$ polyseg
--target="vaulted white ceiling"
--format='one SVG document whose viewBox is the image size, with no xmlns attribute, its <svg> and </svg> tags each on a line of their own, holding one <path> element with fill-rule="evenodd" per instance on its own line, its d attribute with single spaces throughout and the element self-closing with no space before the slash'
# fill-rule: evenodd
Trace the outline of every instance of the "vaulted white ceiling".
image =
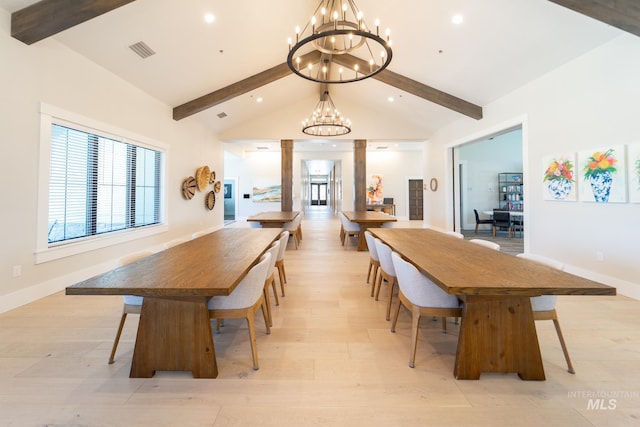
<svg viewBox="0 0 640 427">
<path fill-rule="evenodd" d="M 287 53 L 287 38 L 293 35 L 295 25 L 305 25 L 319 0 L 137 0 L 53 36 L 57 40 L 171 107 L 179 105 L 285 62 Z M 595 47 L 619 35 L 622 31 L 545 0 L 356 0 L 358 7 L 364 11 L 366 21 L 372 23 L 377 18 L 392 31 L 393 55 L 390 70 L 480 106 L 484 106 Z M 282 139 L 306 140 L 299 124 L 316 104 L 320 94 L 319 85 L 291 75 L 184 119 L 202 121 L 225 141 L 278 141 Z M 395 141 L 428 140 L 436 129 L 465 116 L 375 80 L 369 79 L 361 82 L 329 86 L 330 93 L 337 106 L 353 123 L 353 132 L 342 139 L 364 138 L 373 141 Z M 137 56 L 127 46 L 143 41 L 157 53 L 145 60 Z M 12 12 L 37 2 L 33 0 L 0 0 L 0 7 Z M 203 21 L 205 13 L 214 13 L 215 21 L 209 25 Z M 462 14 L 465 21 L 459 25 L 452 24 L 452 16 Z"/>
</svg>

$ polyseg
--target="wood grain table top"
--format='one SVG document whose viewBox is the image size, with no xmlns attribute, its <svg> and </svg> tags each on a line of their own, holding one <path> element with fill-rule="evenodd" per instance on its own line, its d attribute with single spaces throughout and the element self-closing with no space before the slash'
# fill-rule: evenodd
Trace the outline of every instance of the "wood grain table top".
<svg viewBox="0 0 640 427">
<path fill-rule="evenodd" d="M 263 223 L 274 222 L 280 223 L 285 222 L 291 222 L 299 215 L 300 211 L 272 211 L 270 212 L 262 212 L 252 216 L 247 219 L 247 221 L 254 221 Z"/>
<path fill-rule="evenodd" d="M 343 211 L 346 218 L 353 222 L 362 223 L 366 223 L 371 222 L 375 223 L 388 222 L 393 222 L 397 221 L 396 217 L 385 214 L 380 212 L 374 211 Z"/>
<path fill-rule="evenodd" d="M 66 288 L 66 295 L 127 295 L 181 297 L 194 296 L 225 296 L 229 295 L 272 242 L 278 238 L 281 230 L 277 229 L 224 228 L 154 254 L 140 260 L 78 283 Z"/>
<path fill-rule="evenodd" d="M 395 229 L 370 229 L 373 235 L 384 242 L 410 262 L 448 293 L 456 295 L 509 295 L 534 296 L 546 294 L 559 295 L 616 295 L 615 288 L 543 265 L 539 263 L 487 248 L 437 231 L 426 229 Z"/>
</svg>

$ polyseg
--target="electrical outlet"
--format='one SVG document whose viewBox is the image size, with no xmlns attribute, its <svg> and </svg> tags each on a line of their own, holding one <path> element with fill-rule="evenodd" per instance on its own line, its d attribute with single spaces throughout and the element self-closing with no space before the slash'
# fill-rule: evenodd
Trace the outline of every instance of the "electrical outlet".
<svg viewBox="0 0 640 427">
<path fill-rule="evenodd" d="M 596 254 L 596 258 L 598 261 L 602 261 L 604 260 L 604 256 L 603 252 L 599 251 L 597 251 Z"/>
<path fill-rule="evenodd" d="M 20 277 L 22 273 L 21 265 L 14 265 L 13 268 L 13 278 Z"/>
</svg>

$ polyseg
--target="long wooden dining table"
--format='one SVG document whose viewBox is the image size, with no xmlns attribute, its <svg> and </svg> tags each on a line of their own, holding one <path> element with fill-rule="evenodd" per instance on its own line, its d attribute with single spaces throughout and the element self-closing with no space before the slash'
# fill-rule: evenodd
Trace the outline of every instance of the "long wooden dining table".
<svg viewBox="0 0 640 427">
<path fill-rule="evenodd" d="M 371 233 L 389 246 L 446 292 L 458 296 L 464 304 L 453 375 L 459 379 L 479 379 L 481 372 L 517 373 L 522 380 L 544 380 L 545 376 L 534 321 L 530 297 L 542 295 L 616 295 L 615 288 L 552 268 L 532 261 L 494 250 L 430 229 L 370 229 Z"/>
<path fill-rule="evenodd" d="M 218 373 L 214 345 L 207 303 L 213 296 L 229 296 L 267 248 L 279 237 L 280 229 L 224 228 L 149 256 L 140 260 L 70 286 L 66 288 L 66 295 L 135 295 L 144 297 L 140 317 L 130 373 L 130 377 L 149 378 L 157 371 L 191 371 L 195 378 L 216 378 Z"/>
<path fill-rule="evenodd" d="M 364 251 L 368 250 L 366 239 L 364 233 L 368 228 L 378 228 L 384 223 L 393 222 L 397 221 L 396 217 L 376 211 L 343 211 L 346 218 L 352 222 L 357 223 L 360 227 L 359 237 L 357 251 Z"/>
</svg>

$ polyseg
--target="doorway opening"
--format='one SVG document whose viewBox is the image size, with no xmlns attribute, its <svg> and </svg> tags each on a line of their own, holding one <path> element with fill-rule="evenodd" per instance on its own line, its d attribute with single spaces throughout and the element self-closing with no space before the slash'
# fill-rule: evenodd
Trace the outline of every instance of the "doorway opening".
<svg viewBox="0 0 640 427">
<path fill-rule="evenodd" d="M 452 148 L 453 200 L 452 210 L 454 227 L 455 231 L 475 230 L 476 220 L 474 209 L 479 212 L 482 219 L 488 218 L 494 209 L 502 208 L 502 197 L 504 197 L 499 177 L 508 171 L 510 176 L 519 174 L 519 185 L 523 177 L 523 141 L 522 126 L 520 125 Z M 485 233 L 491 230 L 490 225 L 481 224 L 478 229 Z M 518 204 L 519 218 L 522 218 L 524 202 Z M 521 194 L 519 198 L 526 199 L 525 195 Z M 521 235 L 525 235 L 523 226 Z"/>
</svg>

